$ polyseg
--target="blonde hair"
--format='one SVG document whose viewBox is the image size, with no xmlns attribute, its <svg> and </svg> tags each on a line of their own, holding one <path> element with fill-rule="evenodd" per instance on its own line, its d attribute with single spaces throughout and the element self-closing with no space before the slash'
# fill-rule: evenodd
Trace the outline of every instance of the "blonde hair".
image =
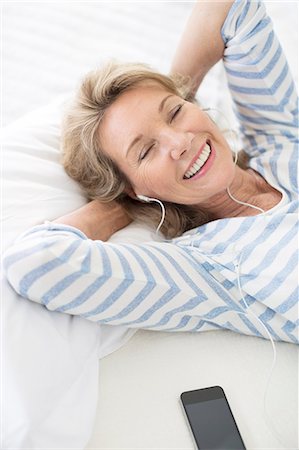
<svg viewBox="0 0 299 450">
<path fill-rule="evenodd" d="M 108 202 L 115 200 L 122 204 L 132 219 L 142 221 L 154 226 L 159 223 L 161 216 L 160 206 L 156 204 L 145 204 L 136 199 L 132 199 L 126 192 L 130 189 L 130 182 L 117 166 L 102 149 L 99 137 L 99 127 L 106 110 L 123 92 L 149 82 L 158 83 L 168 91 L 190 101 L 191 84 L 189 80 L 180 76 L 166 76 L 154 71 L 145 64 L 121 64 L 113 61 L 106 64 L 101 68 L 90 72 L 83 80 L 74 100 L 64 118 L 62 128 L 63 163 L 65 170 L 69 176 L 80 184 L 89 199 L 98 199 L 103 202 Z M 165 202 L 165 219 L 161 229 L 162 233 L 168 238 L 176 237 L 185 231 L 208 222 L 208 215 L 205 211 L 200 212 L 192 206 Z"/>
</svg>

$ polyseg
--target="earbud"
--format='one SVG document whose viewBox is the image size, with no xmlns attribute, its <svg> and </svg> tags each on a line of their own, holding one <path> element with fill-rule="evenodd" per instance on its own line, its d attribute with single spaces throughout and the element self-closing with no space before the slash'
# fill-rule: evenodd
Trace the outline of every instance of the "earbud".
<svg viewBox="0 0 299 450">
<path fill-rule="evenodd" d="M 151 202 L 153 200 L 148 197 L 143 195 L 136 195 L 137 198 L 143 201 L 147 202 Z"/>
</svg>

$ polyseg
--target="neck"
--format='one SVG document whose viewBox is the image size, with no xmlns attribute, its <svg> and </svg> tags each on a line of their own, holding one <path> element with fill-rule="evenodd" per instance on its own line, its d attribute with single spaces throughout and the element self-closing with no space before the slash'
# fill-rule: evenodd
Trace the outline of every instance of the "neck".
<svg viewBox="0 0 299 450">
<path fill-rule="evenodd" d="M 266 186 L 270 187 L 264 180 L 252 171 L 247 171 L 236 166 L 234 179 L 227 189 L 209 199 L 209 205 L 205 207 L 205 205 L 201 205 L 208 210 L 212 220 L 223 218 L 246 216 L 251 216 L 259 214 L 264 211 L 263 204 L 263 197 L 267 190 Z M 256 209 L 246 205 L 238 203 L 232 199 L 232 197 L 241 202 L 249 204 L 260 209 Z"/>
</svg>

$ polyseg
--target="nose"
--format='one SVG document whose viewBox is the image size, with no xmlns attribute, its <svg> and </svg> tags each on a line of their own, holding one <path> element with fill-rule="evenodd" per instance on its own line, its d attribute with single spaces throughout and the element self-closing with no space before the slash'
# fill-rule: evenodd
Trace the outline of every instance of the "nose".
<svg viewBox="0 0 299 450">
<path fill-rule="evenodd" d="M 177 131 L 172 129 L 168 129 L 167 131 L 163 133 L 163 142 L 162 146 L 167 152 L 172 159 L 177 160 L 181 158 L 183 154 L 189 151 L 193 137 L 193 134 L 189 132 Z"/>
</svg>

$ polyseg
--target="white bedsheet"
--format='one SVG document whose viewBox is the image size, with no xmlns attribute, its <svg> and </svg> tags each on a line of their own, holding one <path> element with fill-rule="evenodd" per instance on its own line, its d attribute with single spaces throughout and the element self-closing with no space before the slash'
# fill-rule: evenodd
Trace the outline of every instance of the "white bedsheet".
<svg viewBox="0 0 299 450">
<path fill-rule="evenodd" d="M 88 449 L 192 449 L 192 442 L 178 402 L 179 394 L 185 390 L 220 384 L 225 389 L 245 441 L 250 449 L 298 449 L 298 349 L 291 344 L 277 343 L 278 356 L 276 367 L 271 382 L 266 404 L 273 428 L 278 429 L 280 443 L 267 427 L 263 409 L 263 393 L 272 358 L 270 342 L 222 331 L 195 335 L 170 334 L 139 331 L 126 346 L 100 361 L 99 386 L 93 385 L 95 399 L 99 393 L 97 414 L 92 410 L 81 427 L 92 430 L 94 417 L 94 430 L 88 444 L 87 432 L 85 440 Z M 192 6 L 192 2 L 29 2 L 3 2 L 2 9 L 3 22 L 2 41 L 3 83 L 2 122 L 5 126 L 34 108 L 44 105 L 59 95 L 71 92 L 86 71 L 112 56 L 122 60 L 144 61 L 167 73 L 178 39 Z M 267 2 L 267 8 L 273 18 L 296 80 L 298 65 L 298 4 L 294 2 Z M 219 99 L 221 67 L 218 65 L 202 87 L 201 100 L 209 106 L 226 105 L 227 93 L 223 92 Z M 83 433 L 78 433 L 78 417 L 69 418 L 68 429 L 59 430 L 59 412 L 53 419 L 53 436 L 57 435 L 56 444 L 50 448 L 68 448 L 77 431 L 81 441 Z M 13 423 L 22 407 L 19 392 L 4 392 L 11 410 L 7 412 Z M 92 372 L 85 380 L 90 380 L 97 376 L 96 351 L 88 366 Z M 51 381 L 51 370 L 63 370 L 63 364 L 48 361 L 49 369 L 47 382 Z M 47 448 L 47 436 L 36 436 L 39 445 L 30 448 Z M 69 406 L 84 399 L 72 396 L 70 389 Z M 38 387 L 43 392 L 43 383 L 37 386 L 33 382 L 31 386 L 35 396 Z M 85 399 L 84 408 L 94 404 Z M 11 330 L 13 341 L 17 330 Z"/>
<path fill-rule="evenodd" d="M 266 398 L 266 415 L 263 407 L 264 393 L 272 360 L 271 342 L 257 338 L 237 335 L 228 331 L 205 332 L 199 335 L 189 334 L 184 335 L 151 332 L 141 330 L 125 346 L 101 361 L 101 374 L 99 384 L 99 399 L 96 419 L 93 434 L 86 449 L 175 450 L 193 450 L 191 437 L 179 401 L 180 394 L 185 391 L 217 385 L 222 386 L 226 394 L 242 436 L 248 450 L 267 449 L 298 450 L 298 349 L 293 344 L 277 343 L 277 361 Z"/>
</svg>

